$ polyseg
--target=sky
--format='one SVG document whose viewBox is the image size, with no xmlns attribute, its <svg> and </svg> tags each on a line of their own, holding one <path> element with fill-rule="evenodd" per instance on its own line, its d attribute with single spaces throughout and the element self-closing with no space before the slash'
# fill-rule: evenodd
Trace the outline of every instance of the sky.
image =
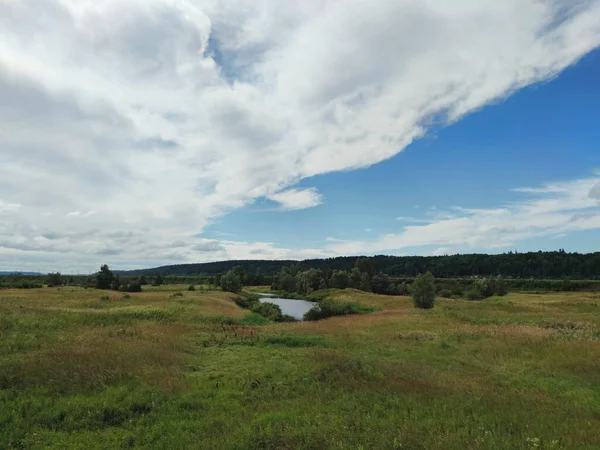
<svg viewBox="0 0 600 450">
<path fill-rule="evenodd" d="M 473 0 L 289 0 L 0 0 L 0 270 L 89 273 L 106 263 L 116 270 L 232 259 L 299 259 L 363 254 L 436 255 L 460 253 L 553 250 L 592 252 L 600 248 L 600 0 L 504 0 L 500 2 Z"/>
</svg>

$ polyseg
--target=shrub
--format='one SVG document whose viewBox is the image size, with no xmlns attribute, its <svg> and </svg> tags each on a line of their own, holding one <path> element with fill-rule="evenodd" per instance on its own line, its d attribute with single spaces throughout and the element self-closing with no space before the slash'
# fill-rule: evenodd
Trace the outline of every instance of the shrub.
<svg viewBox="0 0 600 450">
<path fill-rule="evenodd" d="M 409 295 L 410 292 L 408 284 L 405 282 L 401 282 L 403 283 L 397 284 L 395 289 L 396 291 L 396 295 L 406 296 Z"/>
<path fill-rule="evenodd" d="M 438 293 L 439 297 L 446 298 L 452 298 L 453 294 L 452 294 L 451 290 L 447 289 L 443 289 Z"/>
<path fill-rule="evenodd" d="M 121 285 L 120 290 L 126 292 L 142 292 L 142 287 L 140 283 L 138 282 L 133 282 L 125 285 Z"/>
<path fill-rule="evenodd" d="M 272 321 L 280 321 L 282 317 L 282 313 L 280 307 L 275 304 L 266 302 L 264 303 L 256 303 L 252 306 L 251 310 L 255 313 L 260 315 Z"/>
<path fill-rule="evenodd" d="M 194 291 L 196 290 L 194 285 L 190 285 L 187 290 L 190 291 Z"/>
<path fill-rule="evenodd" d="M 372 291 L 377 294 L 389 294 L 390 286 L 390 282 L 389 277 L 385 274 L 380 274 L 372 277 L 371 284 Z"/>
<path fill-rule="evenodd" d="M 435 280 L 433 276 L 429 271 L 427 273 L 418 275 L 411 286 L 412 296 L 415 307 L 425 309 L 430 309 L 434 307 L 435 299 Z"/>
<path fill-rule="evenodd" d="M 261 303 L 259 302 L 259 298 L 258 296 L 254 294 L 244 296 L 235 298 L 233 300 L 236 304 L 238 306 L 245 309 L 252 309 L 252 307 L 256 304 Z"/>
<path fill-rule="evenodd" d="M 506 284 L 503 278 L 504 277 L 498 276 L 495 281 L 495 285 L 496 295 L 501 296 L 505 296 L 508 292 Z"/>
<path fill-rule="evenodd" d="M 365 314 L 373 312 L 377 309 L 362 305 L 356 302 L 343 302 L 329 299 L 325 299 L 320 304 L 316 305 L 304 315 L 304 320 L 313 321 L 324 319 L 329 317 L 345 315 Z"/>
<path fill-rule="evenodd" d="M 478 289 L 470 289 L 470 290 L 466 292 L 466 298 L 469 300 L 482 300 L 483 298 L 481 294 Z"/>
<path fill-rule="evenodd" d="M 282 315 L 280 321 L 283 322 L 297 322 L 297 320 L 295 317 L 288 315 L 284 315 L 286 314 Z"/>
<path fill-rule="evenodd" d="M 47 283 L 48 287 L 53 287 L 60 286 L 64 284 L 64 281 L 61 274 L 58 272 L 54 273 L 49 273 Z"/>
<path fill-rule="evenodd" d="M 486 298 L 493 296 L 496 290 L 496 284 L 494 279 L 490 278 L 486 278 L 477 281 L 475 285 L 481 296 L 481 297 Z"/>
</svg>

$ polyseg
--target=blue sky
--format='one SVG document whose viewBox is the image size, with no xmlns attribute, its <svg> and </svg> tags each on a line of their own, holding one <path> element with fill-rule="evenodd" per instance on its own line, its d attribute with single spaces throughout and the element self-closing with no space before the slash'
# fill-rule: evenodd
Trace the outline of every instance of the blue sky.
<svg viewBox="0 0 600 450">
<path fill-rule="evenodd" d="M 398 232 L 404 225 L 416 222 L 409 220 L 396 220 L 404 216 L 430 222 L 437 212 L 455 206 L 470 208 L 500 207 L 527 197 L 512 189 L 594 177 L 600 169 L 600 51 L 596 50 L 555 78 L 526 88 L 506 99 L 485 107 L 452 125 L 436 128 L 391 159 L 365 169 L 323 175 L 303 180 L 298 186 L 316 187 L 323 196 L 323 204 L 313 208 L 282 213 L 275 203 L 260 201 L 225 216 L 206 228 L 204 235 L 216 238 L 224 236 L 251 241 L 269 241 L 288 248 L 320 247 L 328 237 L 343 240 L 372 240 L 378 235 Z M 570 232 L 567 236 L 523 239 L 506 248 L 522 251 L 552 250 L 563 248 L 569 251 L 590 252 L 600 250 L 600 230 Z M 478 247 L 458 247 L 460 251 L 491 251 L 483 245 Z M 427 254 L 433 249 L 408 248 L 408 253 Z"/>
<path fill-rule="evenodd" d="M 232 259 L 295 259 L 365 254 L 439 254 L 563 249 L 583 252 L 600 251 L 600 18 L 600 0 L 506 0 L 499 2 L 428 0 L 327 1 L 229 0 L 48 0 L 40 3 L 14 0 L 0 5 L 0 270 L 92 272 L 103 262 L 120 269 Z"/>
</svg>

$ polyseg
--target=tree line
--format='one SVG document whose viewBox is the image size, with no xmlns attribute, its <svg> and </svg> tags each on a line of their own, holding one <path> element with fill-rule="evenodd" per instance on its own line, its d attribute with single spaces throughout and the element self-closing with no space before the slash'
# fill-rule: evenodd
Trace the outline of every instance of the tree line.
<svg viewBox="0 0 600 450">
<path fill-rule="evenodd" d="M 562 250 L 551 252 L 530 252 L 526 253 L 512 252 L 492 255 L 484 254 L 466 254 L 439 256 L 391 256 L 379 255 L 367 258 L 372 266 L 375 273 L 382 273 L 392 277 L 415 277 L 422 273 L 430 272 L 435 278 L 450 278 L 502 276 L 506 278 L 566 279 L 600 279 L 600 252 L 584 254 L 580 253 L 569 253 Z M 238 267 L 246 273 L 266 278 L 278 275 L 283 267 L 298 265 L 305 270 L 311 269 L 320 270 L 329 276 L 334 270 L 349 271 L 353 269 L 357 257 L 339 257 L 324 259 L 310 259 L 298 262 L 287 260 L 279 261 L 247 260 L 165 266 L 152 269 L 123 272 L 119 273 L 129 276 L 218 276 Z"/>
</svg>

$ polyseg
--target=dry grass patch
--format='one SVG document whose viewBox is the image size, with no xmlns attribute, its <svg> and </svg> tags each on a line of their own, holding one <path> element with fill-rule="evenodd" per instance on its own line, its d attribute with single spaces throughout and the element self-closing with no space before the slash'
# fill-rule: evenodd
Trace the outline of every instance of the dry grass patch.
<svg viewBox="0 0 600 450">
<path fill-rule="evenodd" d="M 117 327 L 82 327 L 60 335 L 36 351 L 26 353 L 0 362 L 1 383 L 4 388 L 14 387 L 19 388 L 33 387 L 48 388 L 62 392 L 82 391 L 105 388 L 111 384 L 132 379 L 137 379 L 166 391 L 171 390 L 183 384 L 181 373 L 183 362 L 182 343 L 187 330 L 186 326 L 149 323 Z"/>
</svg>

